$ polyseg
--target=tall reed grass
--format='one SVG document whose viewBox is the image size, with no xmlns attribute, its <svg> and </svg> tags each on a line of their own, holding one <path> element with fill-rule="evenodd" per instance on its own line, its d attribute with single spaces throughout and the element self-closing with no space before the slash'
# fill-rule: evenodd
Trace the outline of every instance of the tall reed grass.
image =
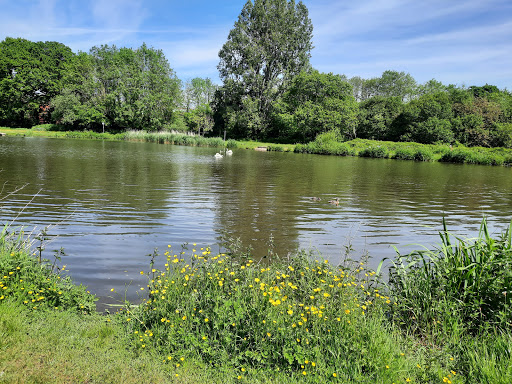
<svg viewBox="0 0 512 384">
<path fill-rule="evenodd" d="M 208 138 L 191 134 L 163 131 L 157 132 L 135 131 L 128 131 L 125 136 L 125 140 L 132 141 L 152 142 L 162 144 L 211 147 L 215 147 L 220 148 L 222 147 L 235 148 L 237 143 L 233 140 L 229 140 L 225 142 L 220 137 Z"/>
<path fill-rule="evenodd" d="M 434 334 L 445 337 L 454 332 L 460 334 L 468 332 L 474 334 L 488 330 L 510 331 L 512 327 L 512 254 L 511 237 L 512 225 L 495 240 L 490 236 L 486 221 L 483 221 L 477 238 L 472 239 L 453 236 L 447 229 L 446 224 L 443 220 L 443 230 L 440 234 L 441 242 L 439 246 L 433 249 L 424 249 L 404 255 L 398 255 L 392 262 L 390 273 L 390 293 L 399 304 L 393 312 L 400 322 L 413 331 L 422 334 Z"/>
<path fill-rule="evenodd" d="M 294 151 L 297 153 L 304 153 L 330 155 L 355 156 L 377 158 L 389 158 L 401 160 L 430 161 L 487 165 L 503 165 L 508 166 L 512 165 L 512 150 L 501 148 L 466 147 L 462 146 L 451 147 L 443 144 L 424 144 L 404 142 L 392 142 L 361 139 L 356 139 L 345 142 L 341 142 L 329 135 L 326 136 L 320 135 L 315 140 L 306 144 L 296 144 Z"/>
</svg>

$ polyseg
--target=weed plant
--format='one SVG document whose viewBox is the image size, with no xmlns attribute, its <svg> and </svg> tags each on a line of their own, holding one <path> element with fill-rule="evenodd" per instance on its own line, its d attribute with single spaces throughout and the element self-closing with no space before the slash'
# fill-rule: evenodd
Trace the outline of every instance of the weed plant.
<svg viewBox="0 0 512 384">
<path fill-rule="evenodd" d="M 24 237 L 22 231 L 17 234 L 6 225 L 0 233 L 0 302 L 11 302 L 31 310 L 73 310 L 83 313 L 90 313 L 95 311 L 95 297 L 87 292 L 85 287 L 74 285 L 69 276 L 65 276 L 65 267 L 60 268 L 54 263 L 35 257 L 37 253 L 30 254 L 28 247 L 30 243 Z M 60 258 L 60 250 L 54 257 Z"/>
<path fill-rule="evenodd" d="M 238 257 L 222 254 L 212 255 L 210 249 L 192 249 L 192 254 L 166 252 L 165 270 L 161 271 L 152 267 L 148 272 L 140 272 L 148 275 L 148 297 L 140 306 L 122 311 L 122 316 L 132 335 L 134 344 L 141 350 L 154 349 L 163 356 L 167 363 L 177 368 L 190 358 L 200 361 L 208 367 L 230 367 L 234 379 L 251 382 L 255 376 L 263 374 L 292 378 L 299 382 L 380 382 L 442 382 L 443 378 L 454 383 L 459 381 L 450 370 L 449 355 L 437 352 L 434 359 L 422 350 L 414 351 L 414 346 L 397 332 L 386 318 L 394 303 L 374 286 L 374 272 L 365 271 L 363 264 L 352 268 L 335 266 L 302 253 L 286 260 L 277 258 L 267 265 L 247 257 Z"/>
<path fill-rule="evenodd" d="M 512 165 L 512 150 L 501 148 L 487 148 L 475 147 L 469 148 L 462 146 L 451 147 L 443 144 L 425 144 L 402 142 L 394 142 L 357 139 L 345 142 L 341 142 L 339 138 L 332 137 L 332 135 L 319 135 L 316 140 L 305 144 L 296 144 L 294 151 L 297 153 L 304 153 L 330 155 L 355 156 L 378 158 L 389 158 L 402 160 L 431 161 L 487 165 Z"/>
<path fill-rule="evenodd" d="M 441 242 L 438 248 L 432 250 L 426 249 L 413 252 L 404 256 L 398 255 L 390 270 L 390 293 L 399 304 L 393 308 L 393 312 L 402 324 L 415 333 L 448 339 L 451 335 L 476 334 L 489 331 L 498 332 L 509 332 L 512 327 L 512 254 L 511 237 L 512 225 L 497 239 L 491 238 L 485 219 L 483 220 L 478 237 L 472 240 L 451 235 L 443 221 L 443 230 L 440 234 Z"/>
</svg>

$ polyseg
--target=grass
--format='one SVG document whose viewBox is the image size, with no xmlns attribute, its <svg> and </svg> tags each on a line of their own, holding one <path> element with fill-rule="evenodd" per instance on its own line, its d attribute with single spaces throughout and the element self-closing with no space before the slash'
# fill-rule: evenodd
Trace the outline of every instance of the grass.
<svg viewBox="0 0 512 384">
<path fill-rule="evenodd" d="M 354 156 L 403 160 L 426 161 L 430 162 L 434 161 L 454 163 L 487 165 L 508 166 L 512 165 L 512 150 L 503 148 L 465 147 L 461 145 L 453 147 L 442 144 L 424 144 L 404 142 L 393 142 L 359 139 L 343 142 L 335 140 L 329 133 L 320 135 L 312 142 L 305 144 L 281 144 L 252 141 L 241 141 L 229 139 L 225 142 L 219 137 L 208 138 L 177 132 L 158 132 L 130 131 L 116 134 L 87 131 L 61 131 L 62 127 L 49 124 L 33 127 L 33 129 L 0 127 L 0 132 L 8 135 L 21 136 L 63 138 L 128 141 L 150 142 L 164 144 L 213 147 L 220 148 L 241 148 L 248 149 L 265 148 L 266 151 L 303 153 L 342 156 Z"/>
<path fill-rule="evenodd" d="M 463 145 L 452 147 L 442 144 L 425 144 L 402 142 L 394 142 L 358 139 L 345 142 L 340 142 L 332 139 L 326 140 L 321 134 L 316 140 L 306 144 L 296 144 L 294 151 L 298 153 L 306 153 L 345 156 L 354 156 L 378 158 L 386 158 L 402 160 L 429 161 L 434 161 L 455 163 L 489 165 L 504 165 L 508 166 L 512 165 L 512 150 L 503 148 L 464 147 Z"/>
<path fill-rule="evenodd" d="M 258 382 L 259 376 L 275 377 L 278 382 L 285 378 L 298 382 L 324 383 L 329 382 L 359 383 L 370 382 L 440 382 L 449 376 L 452 382 L 461 382 L 450 372 L 454 367 L 447 352 L 418 348 L 418 342 L 402 335 L 394 325 L 386 321 L 386 314 L 394 304 L 389 297 L 380 293 L 373 280 L 374 272 L 366 271 L 361 264 L 334 266 L 322 260 L 313 260 L 304 253 L 289 259 L 274 259 L 270 264 L 262 264 L 248 258 L 222 254 L 212 255 L 208 248 L 194 248 L 188 256 L 185 251 L 174 253 L 169 250 L 166 254 L 166 264 L 164 272 L 151 268 L 148 273 L 148 300 L 136 308 L 127 310 L 122 315 L 133 336 L 133 345 L 139 349 L 156 351 L 167 358 L 169 365 L 179 367 L 181 360 L 194 359 L 211 368 L 221 367 L 231 372 L 232 378 L 246 382 Z"/>
<path fill-rule="evenodd" d="M 449 233 L 445 222 L 441 234 L 441 243 L 438 248 L 419 250 L 403 256 L 399 255 L 392 263 L 390 271 L 390 290 L 401 304 L 395 312 L 400 322 L 406 324 L 412 332 L 444 339 L 455 333 L 462 334 L 476 334 L 488 329 L 497 332 L 506 332 L 512 328 L 512 225 L 497 239 L 491 238 L 485 219 L 481 226 L 479 234 L 474 240 L 454 236 Z"/>
</svg>

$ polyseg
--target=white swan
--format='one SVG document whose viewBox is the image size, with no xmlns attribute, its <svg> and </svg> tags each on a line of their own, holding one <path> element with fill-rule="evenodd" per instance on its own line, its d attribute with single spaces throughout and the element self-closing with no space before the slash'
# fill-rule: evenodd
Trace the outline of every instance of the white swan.
<svg viewBox="0 0 512 384">
<path fill-rule="evenodd" d="M 229 156 L 233 154 L 233 151 L 228 149 L 226 152 L 226 155 L 230 155 Z"/>
<path fill-rule="evenodd" d="M 219 154 L 221 153 L 216 153 L 214 157 L 217 159 L 223 158 L 223 155 Z"/>
</svg>

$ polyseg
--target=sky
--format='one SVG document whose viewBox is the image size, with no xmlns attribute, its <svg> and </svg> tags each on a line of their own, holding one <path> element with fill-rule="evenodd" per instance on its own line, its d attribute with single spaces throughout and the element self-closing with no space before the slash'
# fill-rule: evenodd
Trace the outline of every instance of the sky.
<svg viewBox="0 0 512 384">
<path fill-rule="evenodd" d="M 379 77 L 386 69 L 410 73 L 420 84 L 434 78 L 442 83 L 463 86 L 492 84 L 512 91 L 512 0 L 302 0 L 308 9 L 314 30 L 311 65 L 320 71 L 366 78 Z M 218 54 L 246 1 L 242 0 L 45 0 L 0 0 L 0 40 L 10 37 L 21 37 L 34 41 L 58 41 L 70 47 L 74 52 L 83 51 L 88 52 L 91 47 L 104 44 L 136 48 L 144 42 L 149 46 L 162 50 L 178 77 L 183 80 L 199 77 L 208 77 L 220 84 L 217 70 Z"/>
</svg>

